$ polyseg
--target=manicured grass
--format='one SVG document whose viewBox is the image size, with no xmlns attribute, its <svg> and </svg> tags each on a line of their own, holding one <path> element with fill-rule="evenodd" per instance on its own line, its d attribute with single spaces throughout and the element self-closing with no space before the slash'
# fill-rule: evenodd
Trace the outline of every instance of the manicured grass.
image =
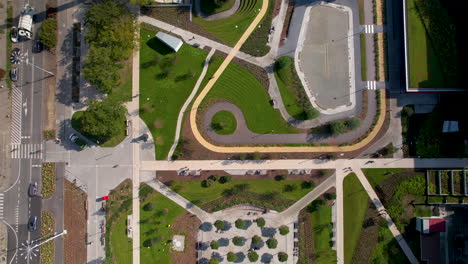
<svg viewBox="0 0 468 264">
<path fill-rule="evenodd" d="M 444 87 L 444 78 L 442 68 L 439 63 L 431 43 L 428 38 L 424 25 L 419 16 L 415 7 L 415 0 L 408 0 L 408 29 L 409 63 L 410 85 L 411 88 L 440 88 Z"/>
<path fill-rule="evenodd" d="M 321 264 L 336 263 L 336 251 L 332 249 L 331 244 L 332 224 L 331 226 L 332 211 L 332 207 L 328 206 L 320 206 L 319 209 L 312 213 L 311 212 L 312 227 L 314 246 L 314 250 L 316 258 L 314 263 Z"/>
<path fill-rule="evenodd" d="M 117 97 L 124 101 L 125 102 L 131 101 L 132 99 L 132 57 L 131 57 L 125 62 L 124 63 L 123 67 L 120 71 L 120 76 L 121 80 L 119 86 L 113 89 L 111 94 L 109 94 L 109 97 Z"/>
<path fill-rule="evenodd" d="M 228 10 L 233 7 L 234 4 L 236 0 L 201 0 L 200 2 L 200 6 L 201 10 L 203 13 L 208 15 L 217 13 Z"/>
<path fill-rule="evenodd" d="M 387 169 L 362 169 L 363 172 L 367 178 L 372 187 L 375 189 L 375 187 L 385 180 L 386 178 L 390 177 L 395 174 L 400 172 L 405 171 L 405 169 L 395 168 L 389 168 Z"/>
<path fill-rule="evenodd" d="M 207 54 L 204 50 L 197 49 L 188 45 L 183 45 L 177 53 L 174 53 L 161 42 L 153 37 L 155 32 L 144 29 L 141 29 L 140 72 L 140 117 L 144 120 L 151 132 L 155 141 L 156 148 L 156 159 L 165 159 L 172 144 L 174 139 L 178 114 L 182 106 L 191 92 L 202 70 L 203 63 Z"/>
<path fill-rule="evenodd" d="M 120 125 L 119 133 L 105 142 L 100 142 L 99 146 L 102 147 L 114 147 L 121 143 L 125 138 L 125 132 L 126 130 L 125 123 L 122 122 Z M 96 143 L 96 139 L 92 135 L 82 132 L 81 125 L 82 124 L 78 121 L 82 116 L 84 112 L 85 111 L 78 111 L 73 114 L 71 122 L 73 128 L 76 130 L 88 139 Z"/>
<path fill-rule="evenodd" d="M 366 47 L 365 34 L 360 34 L 360 44 L 361 62 L 361 75 L 362 81 L 366 81 L 367 79 L 367 60 Z"/>
<path fill-rule="evenodd" d="M 209 187 L 202 187 L 201 182 L 199 181 L 180 181 L 170 187 L 190 201 L 196 204 L 207 203 L 221 197 L 224 190 L 239 184 L 249 184 L 249 192 L 259 193 L 263 193 L 275 191 L 279 192 L 281 198 L 292 200 L 298 200 L 310 191 L 312 189 L 302 189 L 301 186 L 302 181 L 294 180 L 285 180 L 281 181 L 267 180 L 235 180 L 231 182 L 223 184 L 217 182 L 213 185 Z M 291 192 L 283 192 L 283 187 L 288 184 L 294 184 L 297 188 Z"/>
<path fill-rule="evenodd" d="M 344 246 L 345 264 L 351 263 L 352 258 L 359 239 L 362 226 L 368 205 L 370 200 L 367 194 L 356 175 L 352 173 L 345 178 L 343 182 L 344 202 Z"/>
<path fill-rule="evenodd" d="M 217 133 L 223 135 L 228 135 L 233 134 L 237 127 L 237 122 L 235 117 L 231 112 L 227 111 L 218 111 L 213 117 L 211 123 L 211 128 Z"/>
<path fill-rule="evenodd" d="M 234 104 L 240 108 L 246 120 L 247 126 L 252 132 L 261 134 L 272 133 L 294 133 L 298 130 L 290 126 L 283 118 L 278 110 L 274 109 L 270 103 L 270 98 L 266 90 L 256 78 L 250 72 L 236 64 L 232 63 L 229 65 L 205 98 L 205 103 L 207 99 L 214 98 L 224 99 Z"/>
<path fill-rule="evenodd" d="M 55 219 L 53 214 L 48 211 L 41 211 L 41 217 L 40 221 L 41 225 L 41 238 L 46 239 L 54 235 L 55 233 Z M 45 264 L 51 264 L 55 263 L 54 258 L 54 241 L 50 241 L 40 246 L 40 263 Z M 39 224 L 39 219 L 38 222 Z"/>
<path fill-rule="evenodd" d="M 170 256 L 170 244 L 166 243 L 167 241 L 172 239 L 173 234 L 170 230 L 170 226 L 176 217 L 185 212 L 185 210 L 164 196 L 152 190 L 154 196 L 147 202 L 141 205 L 140 215 L 141 223 L 140 227 L 141 237 L 140 239 L 141 243 L 141 263 L 172 263 Z M 161 240 L 150 247 L 144 246 L 152 239 L 156 239 L 156 241 Z M 152 210 L 146 211 L 143 209 L 147 203 L 152 203 L 153 206 Z M 193 245 L 186 245 L 186 247 L 191 246 L 195 246 Z"/>
<path fill-rule="evenodd" d="M 383 263 L 394 264 L 409 263 L 406 257 L 397 242 L 388 228 L 386 226 L 380 227 L 379 234 L 379 240 L 375 249 L 373 253 L 372 259 L 372 263 Z"/>
<path fill-rule="evenodd" d="M 41 194 L 45 199 L 51 197 L 55 191 L 55 163 L 51 162 L 47 162 L 42 164 L 41 172 L 42 180 Z"/>
<path fill-rule="evenodd" d="M 212 34 L 228 44 L 233 45 L 237 42 L 258 13 L 258 11 L 262 5 L 262 0 L 242 0 L 239 8 L 237 12 L 229 17 L 224 19 L 212 21 L 205 20 L 200 17 L 193 17 L 193 22 L 199 25 Z"/>
<path fill-rule="evenodd" d="M 284 56 L 284 57 L 279 58 L 275 64 L 275 76 L 282 100 L 289 115 L 296 119 L 301 120 L 313 119 L 319 116 L 318 111 L 313 108 L 295 70 L 294 61 L 291 57 Z"/>
<path fill-rule="evenodd" d="M 118 219 L 110 231 L 110 237 L 112 249 L 116 263 L 132 263 L 132 240 L 126 236 L 126 228 L 127 214 L 120 214 Z"/>
</svg>

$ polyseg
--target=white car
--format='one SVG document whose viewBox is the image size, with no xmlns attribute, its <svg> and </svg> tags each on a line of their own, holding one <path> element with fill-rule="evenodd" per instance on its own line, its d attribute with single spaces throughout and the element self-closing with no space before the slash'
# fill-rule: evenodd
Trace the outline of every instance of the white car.
<svg viewBox="0 0 468 264">
<path fill-rule="evenodd" d="M 16 27 L 12 27 L 11 32 L 11 40 L 13 43 L 17 43 L 18 41 L 18 29 Z"/>
</svg>

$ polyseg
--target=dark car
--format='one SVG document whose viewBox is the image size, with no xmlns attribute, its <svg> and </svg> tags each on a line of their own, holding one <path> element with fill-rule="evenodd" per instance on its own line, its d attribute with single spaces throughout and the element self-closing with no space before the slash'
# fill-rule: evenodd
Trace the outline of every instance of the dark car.
<svg viewBox="0 0 468 264">
<path fill-rule="evenodd" d="M 30 232 L 34 232 L 37 228 L 37 216 L 32 216 L 29 218 L 28 225 L 28 231 Z"/>
<path fill-rule="evenodd" d="M 10 38 L 11 36 L 11 41 L 15 43 L 18 42 L 18 29 L 16 27 L 12 27 L 11 29 L 11 33 Z"/>
<path fill-rule="evenodd" d="M 43 45 L 40 41 L 36 40 L 36 42 L 35 40 L 32 48 L 33 53 L 39 53 L 43 51 L 44 50 L 44 46 Z"/>
<path fill-rule="evenodd" d="M 72 142 L 76 144 L 82 149 L 84 149 L 88 147 L 86 143 L 75 134 L 71 134 L 69 137 L 69 138 Z"/>
<path fill-rule="evenodd" d="M 38 190 L 37 185 L 38 187 L 37 182 L 33 182 L 35 183 L 31 183 L 29 186 L 28 192 L 29 196 L 33 197 L 36 196 L 37 196 L 37 188 Z"/>
<path fill-rule="evenodd" d="M 12 68 L 10 72 L 10 75 L 11 81 L 16 82 L 18 79 L 18 69 L 16 68 Z"/>
</svg>

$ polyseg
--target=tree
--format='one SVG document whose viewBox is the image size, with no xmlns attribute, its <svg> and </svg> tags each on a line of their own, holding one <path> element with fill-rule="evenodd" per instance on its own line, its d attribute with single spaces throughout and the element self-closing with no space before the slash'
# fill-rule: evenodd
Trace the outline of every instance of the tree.
<svg viewBox="0 0 468 264">
<path fill-rule="evenodd" d="M 324 202 L 323 200 L 319 199 L 312 201 L 307 207 L 307 210 L 312 213 L 313 212 L 317 211 L 321 206 Z"/>
<path fill-rule="evenodd" d="M 242 246 L 244 241 L 244 239 L 243 238 L 239 236 L 234 236 L 236 237 L 233 237 L 232 241 L 234 245 L 238 246 Z"/>
<path fill-rule="evenodd" d="M 285 186 L 284 184 L 283 191 L 286 192 L 292 192 L 296 190 L 297 188 L 298 187 L 294 184 L 286 184 Z"/>
<path fill-rule="evenodd" d="M 150 202 L 148 203 L 143 206 L 143 210 L 146 211 L 152 211 L 154 208 L 154 206 L 152 202 Z"/>
<path fill-rule="evenodd" d="M 286 180 L 287 179 L 287 175 L 285 174 L 281 174 L 283 175 L 279 175 L 275 176 L 275 180 L 278 181 Z"/>
<path fill-rule="evenodd" d="M 117 100 L 107 98 L 106 100 L 100 101 L 92 100 L 87 108 L 79 119 L 78 121 L 80 125 L 82 133 L 93 137 L 101 143 L 103 143 L 115 136 L 121 133 L 122 129 L 124 129 L 123 125 L 126 119 L 126 115 L 127 109 Z"/>
<path fill-rule="evenodd" d="M 256 246 L 255 247 L 259 246 L 262 241 L 261 237 L 258 236 L 258 235 L 254 235 L 256 236 L 252 237 L 252 245 Z"/>
<path fill-rule="evenodd" d="M 330 130 L 332 134 L 332 135 L 336 136 L 345 132 L 346 127 L 343 121 L 337 120 L 334 121 L 331 121 L 329 125 L 330 126 Z"/>
<path fill-rule="evenodd" d="M 55 49 L 57 40 L 57 34 L 56 36 L 57 26 L 57 22 L 56 18 L 46 18 L 48 19 L 44 20 L 42 24 L 38 33 L 39 38 L 41 43 L 45 46 L 50 50 L 51 50 Z"/>
<path fill-rule="evenodd" d="M 266 242 L 267 245 L 269 249 L 275 249 L 277 247 L 278 241 L 274 238 L 269 238 Z"/>
<path fill-rule="evenodd" d="M 354 117 L 350 119 L 345 122 L 346 123 L 346 127 L 351 130 L 357 129 L 361 124 L 361 120 L 358 118 Z"/>
<path fill-rule="evenodd" d="M 246 226 L 246 222 L 242 219 L 237 219 L 235 222 L 235 224 L 236 228 L 241 229 L 242 229 Z"/>
<path fill-rule="evenodd" d="M 313 188 L 315 187 L 315 183 L 312 181 L 303 181 L 301 184 L 301 188 L 304 189 L 308 189 Z"/>
<path fill-rule="evenodd" d="M 231 252 L 230 251 L 227 255 L 227 260 L 230 262 L 235 262 L 237 259 L 237 255 L 235 253 Z"/>
<path fill-rule="evenodd" d="M 201 186 L 207 188 L 211 186 L 216 182 L 212 179 L 206 179 L 208 180 L 203 180 L 201 184 L 203 185 Z"/>
<path fill-rule="evenodd" d="M 120 66 L 111 59 L 111 50 L 105 47 L 91 47 L 88 54 L 84 61 L 83 72 L 83 77 L 92 84 L 95 85 L 97 90 L 101 92 L 107 93 L 111 93 L 113 88 L 120 84 L 120 79 L 119 70 Z"/>
<path fill-rule="evenodd" d="M 225 226 L 225 222 L 220 220 L 216 220 L 214 224 L 214 226 L 215 226 L 217 230 L 224 230 Z"/>
<path fill-rule="evenodd" d="M 325 193 L 324 196 L 325 199 L 328 200 L 332 200 L 336 199 L 336 193 Z"/>
<path fill-rule="evenodd" d="M 212 257 L 209 262 L 209 264 L 219 264 L 219 262 L 218 258 L 214 257 Z"/>
<path fill-rule="evenodd" d="M 281 262 L 286 262 L 288 259 L 288 254 L 284 252 L 279 252 L 278 255 L 278 260 Z"/>
<path fill-rule="evenodd" d="M 285 225 L 283 225 L 279 227 L 279 232 L 281 235 L 285 235 L 289 233 L 289 227 Z"/>
<path fill-rule="evenodd" d="M 254 251 L 250 251 L 248 254 L 248 258 L 250 262 L 255 262 L 257 261 L 259 257 L 257 253 L 257 252 Z"/>
<path fill-rule="evenodd" d="M 211 249 L 215 250 L 219 248 L 220 244 L 219 246 L 219 242 L 218 240 L 215 240 L 211 241 L 210 245 Z"/>
<path fill-rule="evenodd" d="M 260 217 L 261 218 L 256 219 L 257 226 L 261 228 L 265 226 L 266 223 L 264 218 Z"/>
<path fill-rule="evenodd" d="M 291 65 L 293 61 L 290 57 L 284 56 L 276 60 L 276 61 L 274 65 L 275 71 L 278 71 L 282 69 Z"/>
<path fill-rule="evenodd" d="M 222 176 L 219 180 L 220 183 L 225 184 L 223 183 L 228 183 L 232 181 L 232 176 L 228 175 L 226 176 Z"/>
</svg>

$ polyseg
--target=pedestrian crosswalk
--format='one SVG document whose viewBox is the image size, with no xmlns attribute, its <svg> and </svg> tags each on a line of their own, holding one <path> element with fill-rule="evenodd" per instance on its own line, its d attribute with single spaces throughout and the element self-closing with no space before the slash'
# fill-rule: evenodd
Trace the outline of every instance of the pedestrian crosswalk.
<svg viewBox="0 0 468 264">
<path fill-rule="evenodd" d="M 43 155 L 43 145 L 41 144 L 11 144 L 10 147 L 11 158 L 14 159 L 42 159 Z"/>
<path fill-rule="evenodd" d="M 364 25 L 364 32 L 367 34 L 371 34 L 375 33 L 375 30 L 374 25 Z"/>
<path fill-rule="evenodd" d="M 4 209 L 4 193 L 0 193 L 0 219 L 3 219 L 4 217 L 4 213 L 3 215 Z"/>
<path fill-rule="evenodd" d="M 370 90 L 376 90 L 377 88 L 377 81 L 367 81 L 367 89 Z"/>
<path fill-rule="evenodd" d="M 10 143 L 13 144 L 20 144 L 21 142 L 21 133 L 22 111 L 22 92 L 20 88 L 14 87 L 13 86 L 12 93 L 12 106 L 11 127 L 11 139 Z"/>
</svg>

